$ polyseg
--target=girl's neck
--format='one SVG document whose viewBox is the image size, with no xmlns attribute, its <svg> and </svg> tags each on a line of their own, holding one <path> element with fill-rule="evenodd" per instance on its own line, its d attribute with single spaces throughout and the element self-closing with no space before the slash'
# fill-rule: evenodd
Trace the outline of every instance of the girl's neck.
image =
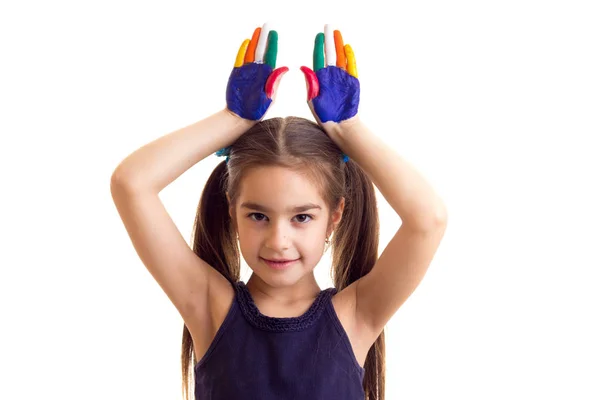
<svg viewBox="0 0 600 400">
<path fill-rule="evenodd" d="M 306 304 L 309 308 L 321 291 L 321 289 L 316 281 L 313 273 L 309 274 L 291 286 L 275 287 L 268 284 L 253 272 L 246 285 L 254 302 L 261 312 L 263 308 L 266 310 L 287 310 L 302 309 Z"/>
</svg>

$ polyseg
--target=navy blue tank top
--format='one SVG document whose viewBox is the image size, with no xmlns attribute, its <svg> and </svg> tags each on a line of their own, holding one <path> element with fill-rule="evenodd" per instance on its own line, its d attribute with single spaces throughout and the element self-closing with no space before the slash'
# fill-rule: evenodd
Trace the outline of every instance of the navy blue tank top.
<svg viewBox="0 0 600 400">
<path fill-rule="evenodd" d="M 195 387 L 195 400 L 366 400 L 362 384 L 365 371 L 356 360 L 349 339 L 336 314 L 331 298 L 338 291 L 333 287 L 321 291 L 309 309 L 300 317 L 277 318 L 266 316 L 258 310 L 245 283 L 241 281 L 234 283 L 235 298 L 223 322 L 204 356 L 194 367 Z"/>
</svg>

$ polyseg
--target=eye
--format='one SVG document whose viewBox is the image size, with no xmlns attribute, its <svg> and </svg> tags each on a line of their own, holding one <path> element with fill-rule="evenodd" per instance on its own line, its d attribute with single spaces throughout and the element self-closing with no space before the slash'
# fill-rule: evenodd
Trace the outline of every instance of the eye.
<svg viewBox="0 0 600 400">
<path fill-rule="evenodd" d="M 301 221 L 298 221 L 302 223 L 306 223 L 311 220 L 312 220 L 312 216 L 307 214 L 301 214 L 296 217 L 303 217 L 305 218 Z"/>
<path fill-rule="evenodd" d="M 253 220 L 256 221 L 262 221 L 262 219 L 259 219 L 257 220 L 251 217 L 256 216 L 267 217 L 263 214 L 259 213 L 251 213 L 247 215 L 249 216 L 248 217 Z"/>
<path fill-rule="evenodd" d="M 247 216 L 254 221 L 259 222 L 263 221 L 267 218 L 264 214 L 260 213 L 251 213 Z M 301 224 L 305 224 L 308 222 L 313 219 L 313 216 L 308 214 L 300 214 L 296 216 L 296 217 Z"/>
</svg>

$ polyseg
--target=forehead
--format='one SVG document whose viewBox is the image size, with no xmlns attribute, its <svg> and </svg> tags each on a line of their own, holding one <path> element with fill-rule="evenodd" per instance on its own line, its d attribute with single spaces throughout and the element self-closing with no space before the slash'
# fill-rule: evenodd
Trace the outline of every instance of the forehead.
<svg viewBox="0 0 600 400">
<path fill-rule="evenodd" d="M 240 202 L 249 201 L 257 203 L 277 209 L 282 209 L 294 205 L 299 205 L 307 203 L 314 203 L 324 207 L 324 202 L 318 189 L 314 182 L 309 175 L 301 171 L 297 171 L 277 166 L 269 166 L 267 167 L 259 167 L 253 168 L 246 172 L 241 182 L 240 193 Z"/>
</svg>

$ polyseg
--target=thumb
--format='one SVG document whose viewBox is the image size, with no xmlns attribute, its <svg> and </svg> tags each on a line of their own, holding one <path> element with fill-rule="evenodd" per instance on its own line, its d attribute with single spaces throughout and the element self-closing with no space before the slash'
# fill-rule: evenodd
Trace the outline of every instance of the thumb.
<svg viewBox="0 0 600 400">
<path fill-rule="evenodd" d="M 279 83 L 284 74 L 289 71 L 289 67 L 281 67 L 272 71 L 267 80 L 265 85 L 265 89 L 268 99 L 272 99 L 279 85 Z"/>
<path fill-rule="evenodd" d="M 307 101 L 310 101 L 318 95 L 320 89 L 318 79 L 314 71 L 309 68 L 305 66 L 299 67 L 304 74 L 306 83 L 307 91 Z"/>
</svg>

